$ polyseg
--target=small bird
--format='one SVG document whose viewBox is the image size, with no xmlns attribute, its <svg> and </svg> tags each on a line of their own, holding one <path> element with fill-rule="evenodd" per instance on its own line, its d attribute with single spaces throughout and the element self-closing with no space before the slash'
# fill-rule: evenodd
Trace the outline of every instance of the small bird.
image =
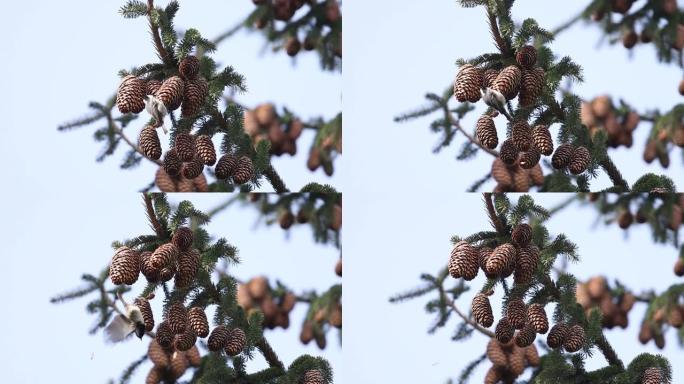
<svg viewBox="0 0 684 384">
<path fill-rule="evenodd" d="M 144 98 L 146 107 L 146 111 L 154 118 L 156 123 L 155 127 L 161 127 L 166 135 L 168 132 L 164 125 L 164 119 L 168 112 L 166 107 L 163 102 L 156 97 L 152 95 L 146 95 Z"/>
<path fill-rule="evenodd" d="M 502 93 L 489 87 L 485 88 L 483 87 L 481 90 L 481 94 L 484 101 L 487 105 L 493 108 L 504 115 L 509 121 L 512 121 L 512 117 L 506 109 L 506 99 Z"/>
<path fill-rule="evenodd" d="M 130 335 L 134 333 L 141 340 L 145 333 L 145 326 L 142 313 L 138 306 L 132 304 L 128 304 L 123 298 L 120 293 L 116 293 L 118 297 L 124 305 L 125 314 L 120 314 L 115 317 L 105 329 L 105 337 L 107 341 L 114 343 L 122 341 Z"/>
</svg>

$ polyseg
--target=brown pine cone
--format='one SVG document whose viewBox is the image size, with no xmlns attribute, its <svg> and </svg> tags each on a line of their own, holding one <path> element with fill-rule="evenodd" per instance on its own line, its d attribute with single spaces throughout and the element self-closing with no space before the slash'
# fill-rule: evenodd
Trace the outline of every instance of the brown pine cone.
<svg viewBox="0 0 684 384">
<path fill-rule="evenodd" d="M 495 249 L 487 260 L 486 269 L 489 274 L 498 276 L 502 276 L 505 271 L 511 268 L 511 266 L 515 264 L 516 250 L 514 246 L 510 244 L 502 244 Z"/>
<path fill-rule="evenodd" d="M 520 168 L 516 168 L 513 174 L 513 192 L 528 192 L 530 188 L 530 178 L 527 170 Z"/>
<path fill-rule="evenodd" d="M 483 82 L 483 72 L 481 69 L 469 64 L 465 64 L 458 71 L 454 84 L 454 94 L 459 102 L 466 102 L 466 101 L 474 103 L 480 100 L 481 96 L 481 86 Z"/>
<path fill-rule="evenodd" d="M 143 319 L 145 325 L 145 329 L 148 333 L 154 329 L 154 322 L 153 313 L 149 302 L 146 298 L 138 297 L 134 300 L 134 304 L 140 309 Z"/>
<path fill-rule="evenodd" d="M 166 107 L 169 112 L 170 112 L 179 108 L 182 102 L 184 91 L 184 84 L 182 78 L 175 76 L 165 79 L 155 95 Z"/>
<path fill-rule="evenodd" d="M 147 81 L 145 87 L 145 94 L 148 95 L 154 95 L 162 85 L 162 82 L 158 80 L 153 79 Z"/>
<path fill-rule="evenodd" d="M 525 223 L 521 223 L 516 226 L 512 231 L 511 236 L 513 243 L 519 247 L 525 247 L 530 244 L 532 237 L 532 228 L 529 224 Z"/>
<path fill-rule="evenodd" d="M 505 96 L 507 100 L 511 100 L 516 97 L 519 91 L 522 77 L 522 72 L 517 66 L 511 65 L 502 70 L 494 81 L 492 89 L 499 91 Z"/>
<path fill-rule="evenodd" d="M 626 14 L 629 10 L 633 4 L 634 0 L 612 0 L 611 3 L 611 8 L 613 12 L 617 13 Z"/>
<path fill-rule="evenodd" d="M 508 185 L 512 185 L 513 181 L 512 177 L 505 163 L 501 159 L 496 157 L 492 164 L 491 172 L 492 176 L 499 184 Z"/>
<path fill-rule="evenodd" d="M 159 368 L 153 367 L 148 373 L 145 380 L 145 384 L 157 384 L 161 383 L 162 380 L 164 375 L 164 371 L 163 370 Z"/>
<path fill-rule="evenodd" d="M 643 374 L 641 384 L 661 384 L 663 379 L 661 369 L 656 367 L 652 367 L 645 370 Z"/>
<path fill-rule="evenodd" d="M 169 365 L 169 356 L 162 346 L 154 339 L 152 339 L 148 347 L 148 357 L 155 367 L 164 368 Z"/>
<path fill-rule="evenodd" d="M 563 345 L 564 349 L 568 352 L 575 352 L 581 349 L 585 342 L 585 333 L 583 328 L 579 325 L 572 325 L 568 330 L 568 332 L 564 340 Z"/>
<path fill-rule="evenodd" d="M 532 246 L 522 247 L 518 249 L 516 261 L 514 280 L 516 285 L 523 285 L 531 283 L 538 266 L 539 260 L 539 252 L 536 246 Z"/>
<path fill-rule="evenodd" d="M 147 126 L 143 128 L 139 136 L 139 146 L 145 156 L 151 159 L 156 160 L 160 159 L 162 152 L 161 144 L 156 129 L 152 126 Z"/>
<path fill-rule="evenodd" d="M 514 328 L 519 330 L 523 329 L 526 323 L 527 317 L 527 308 L 524 302 L 521 298 L 514 298 L 509 300 L 505 310 L 505 315 L 508 320 Z"/>
<path fill-rule="evenodd" d="M 532 132 L 531 128 L 528 123 L 524 120 L 519 120 L 514 122 L 511 131 L 511 139 L 513 143 L 518 151 L 527 151 L 531 147 L 532 141 Z"/>
<path fill-rule="evenodd" d="M 188 312 L 188 321 L 189 325 L 199 337 L 204 338 L 209 335 L 209 327 L 205 311 L 200 307 L 191 307 Z"/>
<path fill-rule="evenodd" d="M 166 321 L 168 321 L 170 328 L 174 334 L 180 334 L 184 332 L 187 326 L 188 320 L 188 315 L 187 310 L 183 304 L 179 302 L 176 302 L 168 307 L 166 314 Z"/>
<path fill-rule="evenodd" d="M 533 169 L 528 170 L 528 175 L 533 184 L 537 186 L 543 186 L 544 184 L 544 175 L 541 167 L 539 163 L 532 168 Z"/>
<path fill-rule="evenodd" d="M 248 182 L 253 176 L 254 171 L 252 161 L 249 157 L 245 156 L 241 156 L 237 161 L 237 163 L 232 174 L 233 181 L 237 184 L 244 184 Z"/>
<path fill-rule="evenodd" d="M 537 150 L 536 148 L 532 147 L 527 151 L 521 154 L 519 163 L 521 168 L 528 170 L 533 168 L 538 165 L 541 158 L 541 154 Z"/>
<path fill-rule="evenodd" d="M 177 351 L 187 351 L 194 346 L 197 340 L 197 336 L 192 328 L 188 327 L 184 332 L 175 336 L 174 346 Z"/>
<path fill-rule="evenodd" d="M 500 343 L 507 344 L 511 341 L 514 335 L 515 329 L 511 324 L 505 316 L 498 321 L 495 331 L 496 338 Z"/>
<path fill-rule="evenodd" d="M 175 275 L 175 287 L 182 288 L 189 287 L 193 282 L 199 268 L 200 262 L 200 255 L 198 250 L 194 249 L 186 251 L 181 251 L 178 256 L 177 261 L 177 271 Z"/>
<path fill-rule="evenodd" d="M 478 254 L 478 263 L 480 268 L 485 274 L 487 278 L 494 278 L 497 276 L 489 274 L 486 268 L 486 264 L 493 251 L 494 250 L 488 247 L 483 247 L 479 249 Z"/>
<path fill-rule="evenodd" d="M 488 358 L 493 364 L 495 366 L 504 367 L 508 367 L 508 358 L 501 345 L 496 338 L 491 338 L 488 343 L 486 349 L 486 354 Z"/>
<path fill-rule="evenodd" d="M 167 349 L 171 347 L 174 339 L 174 334 L 168 322 L 164 321 L 158 325 L 157 330 L 155 337 L 156 342 L 163 348 Z"/>
<path fill-rule="evenodd" d="M 525 353 L 526 348 L 522 348 L 514 346 L 512 351 L 508 357 L 509 359 L 509 365 L 510 371 L 514 376 L 518 376 L 522 374 L 526 368 Z"/>
<path fill-rule="evenodd" d="M 570 144 L 562 144 L 557 148 L 552 157 L 552 164 L 555 169 L 563 169 L 567 167 L 570 163 L 574 151 L 574 147 Z"/>
<path fill-rule="evenodd" d="M 479 269 L 478 260 L 478 251 L 465 241 L 461 241 L 456 244 L 452 250 L 448 266 L 449 271 L 452 277 L 457 278 L 463 278 L 466 280 L 471 280 L 476 277 Z"/>
<path fill-rule="evenodd" d="M 488 295 L 484 293 L 478 293 L 474 298 L 471 305 L 471 310 L 474 318 L 476 322 L 486 328 L 490 327 L 493 323 L 494 320 L 491 306 L 489 300 Z"/>
<path fill-rule="evenodd" d="M 551 329 L 547 337 L 547 344 L 550 348 L 555 349 L 560 347 L 564 344 L 567 334 L 568 336 L 569 328 L 563 323 L 556 323 Z"/>
<path fill-rule="evenodd" d="M 209 187 L 206 178 L 204 174 L 200 174 L 200 175 L 192 180 L 196 192 L 207 192 L 209 191 Z"/>
<path fill-rule="evenodd" d="M 479 142 L 484 146 L 490 149 L 496 148 L 498 144 L 498 139 L 495 125 L 493 120 L 490 115 L 483 114 L 478 120 L 476 126 L 476 134 Z"/>
<path fill-rule="evenodd" d="M 179 179 L 177 181 L 177 186 L 178 192 L 187 193 L 191 193 L 196 191 L 193 179 L 188 179 L 184 177 L 181 175 Z"/>
<path fill-rule="evenodd" d="M 191 349 L 186 352 L 186 357 L 188 360 L 189 365 L 193 367 L 199 367 L 201 364 L 201 356 L 199 351 L 196 345 L 194 345 Z"/>
<path fill-rule="evenodd" d="M 483 80 L 482 87 L 487 88 L 491 87 L 493 85 L 494 81 L 499 74 L 499 71 L 494 69 L 488 69 L 484 71 L 483 76 Z"/>
<path fill-rule="evenodd" d="M 140 253 L 128 247 L 121 247 L 116 250 L 111 262 L 109 273 L 112 283 L 116 285 L 123 285 L 121 284 L 132 285 L 137 281 L 140 271 Z"/>
<path fill-rule="evenodd" d="M 321 374 L 320 370 L 315 369 L 313 370 L 306 371 L 302 379 L 302 384 L 325 384 L 325 380 L 322 373 Z"/>
<path fill-rule="evenodd" d="M 484 384 L 496 384 L 500 382 L 503 377 L 502 371 L 501 369 L 496 367 L 497 366 L 491 366 L 487 372 L 484 380 Z"/>
<path fill-rule="evenodd" d="M 199 73 L 200 67 L 200 61 L 195 55 L 189 55 L 182 59 L 179 65 L 179 72 L 182 78 L 189 80 L 195 79 Z"/>
<path fill-rule="evenodd" d="M 536 303 L 529 306 L 527 312 L 528 323 L 531 324 L 537 333 L 544 334 L 548 331 L 549 327 L 548 319 L 544 307 L 540 304 Z"/>
<path fill-rule="evenodd" d="M 549 130 L 547 126 L 543 125 L 536 125 L 532 131 L 532 140 L 535 148 L 543 155 L 548 156 L 553 153 L 553 141 Z"/>
<path fill-rule="evenodd" d="M 118 108 L 121 113 L 141 113 L 145 108 L 144 95 L 145 97 L 145 82 L 133 75 L 129 75 L 124 77 L 117 91 L 116 103 Z"/>
<path fill-rule="evenodd" d="M 568 167 L 571 173 L 575 174 L 579 174 L 585 171 L 590 163 L 591 157 L 590 153 L 584 146 L 579 146 L 574 149 Z"/>
<path fill-rule="evenodd" d="M 200 111 L 208 95 L 209 88 L 206 79 L 200 76 L 193 80 L 186 80 L 184 84 L 184 91 L 181 112 L 183 117 L 191 117 L 197 115 Z"/>
<path fill-rule="evenodd" d="M 159 167 L 155 175 L 155 183 L 157 187 L 160 191 L 165 192 L 176 192 L 176 185 L 171 177 L 164 171 L 163 167 Z"/>
<path fill-rule="evenodd" d="M 149 283 L 155 283 L 159 281 L 160 268 L 155 268 L 151 262 L 152 252 L 146 251 L 141 253 L 140 257 L 140 261 L 141 271 L 146 278 Z"/>
<path fill-rule="evenodd" d="M 280 227 L 285 230 L 289 229 L 294 223 L 295 219 L 294 214 L 291 213 L 293 212 L 287 211 L 283 211 L 280 215 L 278 219 Z"/>
<path fill-rule="evenodd" d="M 533 344 L 532 344 L 525 349 L 525 357 L 529 365 L 533 367 L 537 367 L 540 365 L 541 361 L 538 351 L 535 345 Z"/>
<path fill-rule="evenodd" d="M 526 347 L 532 345 L 536 337 L 536 332 L 534 326 L 528 323 L 524 326 L 522 330 L 519 331 L 515 338 L 516 345 L 521 348 L 525 348 Z"/>
<path fill-rule="evenodd" d="M 532 45 L 527 45 L 520 48 L 516 53 L 516 60 L 523 68 L 530 69 L 536 64 L 537 60 L 537 51 Z"/>
<path fill-rule="evenodd" d="M 233 328 L 230 332 L 227 339 L 225 349 L 226 354 L 230 356 L 235 356 L 242 352 L 245 346 L 246 340 L 246 334 L 242 329 L 238 328 Z"/>
<path fill-rule="evenodd" d="M 202 161 L 197 155 L 192 161 L 184 164 L 182 169 L 183 169 L 182 173 L 184 178 L 188 180 L 192 180 L 198 177 L 203 173 L 204 165 Z"/>
<path fill-rule="evenodd" d="M 195 142 L 195 148 L 197 156 L 202 160 L 205 165 L 212 166 L 216 163 L 216 153 L 215 148 L 213 142 L 209 136 L 205 135 L 197 135 Z"/>
<path fill-rule="evenodd" d="M 214 352 L 219 351 L 225 347 L 229 334 L 229 330 L 223 325 L 219 325 L 213 329 L 208 339 L 208 347 L 210 351 Z"/>
<path fill-rule="evenodd" d="M 297 55 L 301 49 L 302 45 L 298 38 L 294 36 L 292 36 L 287 39 L 285 46 L 285 50 L 288 56 L 293 57 Z"/>
<path fill-rule="evenodd" d="M 215 175 L 217 179 L 225 180 L 229 178 L 234 171 L 237 165 L 237 159 L 235 156 L 228 154 L 224 154 L 218 161 L 215 168 Z"/>
<path fill-rule="evenodd" d="M 675 263 L 674 268 L 674 272 L 676 276 L 680 277 L 684 276 L 684 260 L 683 258 L 679 258 Z"/>
<path fill-rule="evenodd" d="M 194 138 L 191 134 L 187 133 L 178 133 L 175 138 L 174 147 L 177 154 L 181 161 L 186 162 L 192 161 L 195 156 L 195 147 Z"/>
<path fill-rule="evenodd" d="M 514 164 L 517 160 L 519 152 L 512 140 L 513 139 L 508 139 L 503 142 L 500 150 L 499 157 L 503 162 L 505 164 L 510 165 Z"/>
<path fill-rule="evenodd" d="M 177 352 L 172 355 L 171 362 L 171 374 L 174 379 L 177 379 L 182 376 L 185 372 L 188 366 L 188 362 L 186 357 L 184 353 L 179 353 Z"/>
<path fill-rule="evenodd" d="M 174 262 L 177 256 L 179 251 L 177 247 L 172 243 L 167 243 L 158 247 L 153 253 L 151 257 L 150 261 L 153 267 L 159 269 L 167 266 Z"/>
<path fill-rule="evenodd" d="M 173 234 L 172 238 L 172 242 L 179 250 L 183 251 L 188 250 L 192 246 L 193 240 L 193 232 L 190 228 L 186 227 L 178 227 Z"/>
<path fill-rule="evenodd" d="M 164 170 L 169 176 L 174 177 L 178 176 L 180 173 L 182 165 L 182 162 L 177 153 L 175 149 L 170 149 L 165 153 L 163 161 L 163 166 Z"/>
<path fill-rule="evenodd" d="M 545 73 L 543 69 L 537 67 L 531 70 L 524 70 L 522 73 L 521 85 L 520 89 L 519 98 L 520 106 L 527 107 L 533 106 L 541 95 L 543 90 Z"/>
</svg>

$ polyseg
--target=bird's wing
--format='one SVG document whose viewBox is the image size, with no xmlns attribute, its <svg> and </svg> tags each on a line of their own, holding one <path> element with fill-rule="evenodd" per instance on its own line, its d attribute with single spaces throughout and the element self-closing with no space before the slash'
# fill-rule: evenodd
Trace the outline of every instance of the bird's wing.
<svg viewBox="0 0 684 384">
<path fill-rule="evenodd" d="M 111 343 L 115 343 L 119 342 L 123 340 L 134 331 L 134 326 L 125 316 L 121 315 L 116 315 L 112 320 L 109 325 L 105 329 L 105 340 Z"/>
</svg>

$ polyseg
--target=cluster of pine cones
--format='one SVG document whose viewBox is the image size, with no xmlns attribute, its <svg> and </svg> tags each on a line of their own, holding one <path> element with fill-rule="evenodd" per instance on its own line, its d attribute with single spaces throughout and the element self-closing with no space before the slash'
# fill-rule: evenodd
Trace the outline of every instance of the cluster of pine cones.
<svg viewBox="0 0 684 384">
<path fill-rule="evenodd" d="M 677 123 L 665 127 L 661 127 L 657 134 L 650 136 L 646 144 L 643 155 L 644 161 L 650 164 L 652 162 L 657 158 L 663 168 L 668 168 L 670 164 L 669 147 L 670 143 L 684 149 L 684 125 Z"/>
<path fill-rule="evenodd" d="M 155 177 L 155 183 L 162 192 L 205 192 L 209 189 L 203 173 L 204 165 L 213 166 L 216 162 L 216 152 L 211 138 L 206 135 L 194 136 L 188 133 L 176 133 L 173 148 L 167 151 L 164 157 L 162 165 L 158 170 Z M 161 155 L 161 147 L 154 127 L 148 126 L 141 131 L 139 145 L 145 155 L 156 160 Z"/>
<path fill-rule="evenodd" d="M 607 282 L 606 278 L 602 276 L 594 276 L 585 283 L 578 282 L 576 290 L 576 295 L 577 301 L 583 308 L 588 316 L 592 309 L 599 308 L 602 314 L 602 326 L 609 329 L 618 326 L 624 329 L 628 327 L 628 315 L 636 301 L 636 297 L 630 292 L 626 292 L 616 297 L 613 296 Z"/>
<path fill-rule="evenodd" d="M 300 341 L 306 345 L 314 339 L 319 349 L 325 349 L 327 342 L 324 328 L 326 324 L 339 329 L 342 329 L 342 304 L 340 300 L 317 310 L 311 319 L 305 319 L 300 334 Z"/>
<path fill-rule="evenodd" d="M 647 316 L 642 323 L 638 338 L 642 344 L 646 344 L 652 340 L 659 349 L 663 349 L 665 346 L 664 329 L 666 325 L 679 329 L 684 325 L 684 304 L 680 303 L 676 298 L 662 305 L 654 311 L 647 312 Z"/>
<path fill-rule="evenodd" d="M 540 365 L 541 360 L 536 346 L 533 344 L 523 348 L 517 346 L 512 340 L 507 343 L 502 343 L 493 337 L 488 343 L 486 349 L 486 354 L 492 365 L 487 372 L 484 381 L 485 384 L 495 384 L 500 382 L 507 383 L 513 383 L 517 377 L 521 375 L 527 367 L 536 367 Z"/>
<path fill-rule="evenodd" d="M 544 184 L 544 175 L 540 164 L 535 164 L 533 168 L 528 169 L 521 167 L 518 162 L 511 165 L 504 163 L 498 156 L 493 162 L 491 172 L 492 177 L 497 183 L 493 192 L 497 193 L 510 192 L 528 192 L 532 185 L 541 186 Z"/>
<path fill-rule="evenodd" d="M 274 105 L 270 103 L 265 103 L 259 105 L 252 110 L 245 111 L 244 116 L 244 130 L 250 137 L 255 145 L 262 140 L 268 140 L 271 144 L 271 154 L 278 156 L 285 154 L 293 156 L 297 153 L 297 148 L 296 141 L 300 136 L 304 128 L 302 121 L 295 119 L 290 121 L 283 127 L 283 122 L 276 112 Z"/>
<path fill-rule="evenodd" d="M 282 211 L 278 217 L 278 222 L 281 228 L 287 231 L 295 222 L 299 224 L 305 224 L 309 222 L 311 218 L 312 212 L 304 207 L 301 207 L 296 216 L 288 209 Z M 342 207 L 338 204 L 334 204 L 331 219 L 328 225 L 329 230 L 340 231 L 342 224 Z"/>
<path fill-rule="evenodd" d="M 619 227 L 626 230 L 635 222 L 641 224 L 648 222 L 650 220 L 661 220 L 658 218 L 654 218 L 642 209 L 640 207 L 635 214 L 631 213 L 628 207 L 624 207 L 617 217 L 617 223 Z M 671 215 L 668 220 L 664 220 L 667 227 L 671 230 L 677 232 L 684 218 L 684 195 L 680 195 L 680 200 L 678 204 L 673 204 L 671 211 Z"/>
<path fill-rule="evenodd" d="M 601 130 L 605 131 L 608 137 L 607 145 L 616 149 L 620 146 L 631 147 L 633 143 L 633 132 L 637 127 L 640 121 L 640 117 L 638 113 L 631 111 L 627 113 L 622 117 L 618 116 L 609 96 L 598 96 L 591 101 L 582 103 L 581 112 L 581 121 L 589 130 L 592 136 Z"/>
<path fill-rule="evenodd" d="M 290 320 L 289 315 L 295 306 L 297 299 L 296 295 L 290 292 L 284 294 L 279 297 L 274 298 L 273 293 L 266 277 L 259 276 L 251 279 L 247 283 L 238 285 L 237 296 L 237 302 L 248 314 L 254 311 L 260 310 L 264 316 L 264 326 L 270 329 L 274 329 L 277 327 L 288 328 L 290 324 Z"/>
<path fill-rule="evenodd" d="M 331 176 L 333 175 L 334 171 L 332 160 L 332 154 L 333 150 L 338 153 L 342 153 L 342 139 L 331 136 L 327 136 L 322 139 L 319 146 L 312 146 L 307 162 L 307 166 L 310 171 L 314 172 L 320 167 L 322 167 L 326 175 Z"/>
</svg>

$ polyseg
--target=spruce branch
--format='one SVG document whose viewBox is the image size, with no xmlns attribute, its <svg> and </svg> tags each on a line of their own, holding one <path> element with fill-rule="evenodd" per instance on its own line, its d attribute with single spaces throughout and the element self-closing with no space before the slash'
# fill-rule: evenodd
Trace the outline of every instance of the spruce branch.
<svg viewBox="0 0 684 384">
<path fill-rule="evenodd" d="M 264 357 L 268 363 L 270 367 L 277 368 L 284 370 L 285 368 L 284 364 L 280 361 L 277 355 L 268 342 L 264 336 L 256 344 L 257 348 Z"/>
<path fill-rule="evenodd" d="M 510 50 L 506 41 L 501 34 L 498 25 L 498 21 L 496 15 L 493 10 L 489 7 L 487 7 L 487 14 L 491 33 L 497 47 L 503 56 L 510 56 Z"/>
<path fill-rule="evenodd" d="M 628 183 L 624 179 L 622 175 L 606 152 L 606 156 L 601 160 L 600 165 L 608 175 L 611 180 L 613 184 L 618 190 L 618 192 L 629 192 L 630 189 Z"/>
<path fill-rule="evenodd" d="M 618 367 L 622 373 L 625 370 L 623 362 L 618 357 L 616 352 L 605 337 L 605 336 L 602 332 L 599 338 L 595 341 L 596 345 L 602 353 L 610 365 Z"/>
<path fill-rule="evenodd" d="M 154 22 L 153 13 L 155 10 L 154 4 L 154 0 L 148 0 L 148 20 L 151 33 L 156 50 L 159 57 L 166 65 L 174 67 L 176 66 L 175 60 L 164 47 L 159 30 L 159 27 L 155 21 Z"/>
<path fill-rule="evenodd" d="M 157 235 L 160 239 L 164 239 L 168 238 L 168 234 L 157 218 L 152 202 L 152 198 L 150 193 L 144 193 L 143 196 L 147 216 L 151 226 Z"/>
<path fill-rule="evenodd" d="M 285 185 L 284 182 L 278 173 L 277 173 L 272 164 L 269 164 L 267 168 L 263 172 L 264 175 L 274 188 L 277 193 L 285 193 L 290 192 Z"/>
<path fill-rule="evenodd" d="M 499 233 L 503 233 L 505 230 L 503 224 L 497 214 L 494 205 L 492 193 L 484 193 L 483 196 L 487 209 L 491 225 L 492 225 L 495 230 Z"/>
</svg>

